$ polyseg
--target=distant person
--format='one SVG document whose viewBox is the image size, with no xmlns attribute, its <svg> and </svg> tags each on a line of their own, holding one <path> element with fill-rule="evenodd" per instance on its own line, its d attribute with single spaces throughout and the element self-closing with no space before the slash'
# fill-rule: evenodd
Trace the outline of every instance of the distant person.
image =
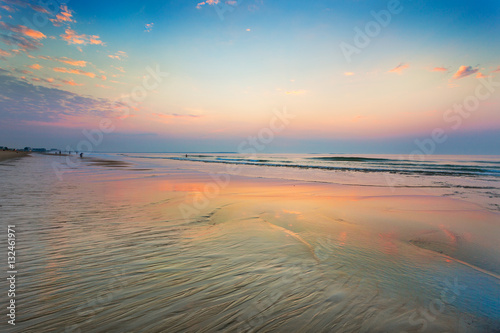
<svg viewBox="0 0 500 333">
<path fill-rule="evenodd" d="M 83 153 L 80 153 L 80 158 L 83 158 Z"/>
<path fill-rule="evenodd" d="M 188 156 L 186 153 L 185 157 L 187 158 Z"/>
</svg>

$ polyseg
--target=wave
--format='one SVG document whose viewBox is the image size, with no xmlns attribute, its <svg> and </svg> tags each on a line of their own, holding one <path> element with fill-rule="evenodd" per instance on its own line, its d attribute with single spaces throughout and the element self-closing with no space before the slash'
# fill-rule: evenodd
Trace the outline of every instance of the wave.
<svg viewBox="0 0 500 333">
<path fill-rule="evenodd" d="M 361 166 L 343 166 L 294 163 L 290 161 L 276 161 L 265 159 L 226 158 L 221 156 L 199 155 L 198 156 L 208 157 L 214 159 L 194 158 L 196 155 L 189 155 L 189 157 L 177 157 L 167 156 L 163 157 L 153 156 L 134 156 L 135 158 L 162 159 L 197 162 L 245 165 L 255 166 L 278 167 L 325 170 L 344 172 L 384 173 L 408 175 L 439 176 L 467 176 L 471 177 L 484 176 L 488 176 L 499 177 L 500 171 L 491 168 L 495 166 L 488 166 L 488 168 L 475 166 L 451 165 L 452 164 L 440 165 L 409 163 L 389 163 L 385 164 L 381 167 L 373 162 L 372 167 L 368 167 L 365 163 Z M 392 161 L 389 159 L 383 159 L 355 157 L 353 158 L 347 158 L 352 161 L 356 159 L 368 161 L 382 161 L 380 160 Z M 341 158 L 346 160 L 346 157 Z"/>
<path fill-rule="evenodd" d="M 401 160 L 390 159 L 382 158 L 376 158 L 356 157 L 312 157 L 308 159 L 310 159 L 314 160 L 335 161 L 340 162 L 344 161 L 349 162 L 379 162 L 398 161 L 403 161 Z"/>
</svg>

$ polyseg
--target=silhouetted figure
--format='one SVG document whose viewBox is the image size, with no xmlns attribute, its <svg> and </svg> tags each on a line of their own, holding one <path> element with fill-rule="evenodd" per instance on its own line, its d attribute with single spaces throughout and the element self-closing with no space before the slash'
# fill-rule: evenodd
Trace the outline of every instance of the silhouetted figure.
<svg viewBox="0 0 500 333">
<path fill-rule="evenodd" d="M 83 158 L 83 153 L 80 153 L 80 158 Z"/>
<path fill-rule="evenodd" d="M 188 156 L 186 153 L 185 157 L 187 158 Z"/>
</svg>

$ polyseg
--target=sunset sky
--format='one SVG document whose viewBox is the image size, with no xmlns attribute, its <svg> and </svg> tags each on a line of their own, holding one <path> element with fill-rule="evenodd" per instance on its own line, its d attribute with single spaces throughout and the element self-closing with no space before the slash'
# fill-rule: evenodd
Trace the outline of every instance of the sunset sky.
<svg viewBox="0 0 500 333">
<path fill-rule="evenodd" d="M 194 151 L 236 151 L 239 143 L 268 126 L 274 110 L 285 110 L 295 116 L 263 152 L 409 153 L 417 147 L 415 140 L 431 139 L 434 129 L 441 129 L 447 139 L 436 145 L 436 153 L 469 154 L 500 154 L 500 5 L 498 1 L 348 1 L 221 0 L 193 1 L 158 0 L 152 1 L 73 0 L 63 3 L 47 1 L 0 0 L 0 145 L 41 147 L 65 149 L 88 139 L 84 133 L 96 133 L 103 119 L 114 128 L 92 147 L 94 151 L 163 152 Z"/>
</svg>

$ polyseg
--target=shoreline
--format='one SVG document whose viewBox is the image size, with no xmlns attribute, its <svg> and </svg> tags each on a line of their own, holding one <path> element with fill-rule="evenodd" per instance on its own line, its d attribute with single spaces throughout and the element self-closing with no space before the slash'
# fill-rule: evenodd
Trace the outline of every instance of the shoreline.
<svg viewBox="0 0 500 333">
<path fill-rule="evenodd" d="M 2 162 L 6 160 L 28 156 L 30 156 L 30 153 L 32 152 L 18 151 L 0 151 L 0 162 Z"/>
</svg>

